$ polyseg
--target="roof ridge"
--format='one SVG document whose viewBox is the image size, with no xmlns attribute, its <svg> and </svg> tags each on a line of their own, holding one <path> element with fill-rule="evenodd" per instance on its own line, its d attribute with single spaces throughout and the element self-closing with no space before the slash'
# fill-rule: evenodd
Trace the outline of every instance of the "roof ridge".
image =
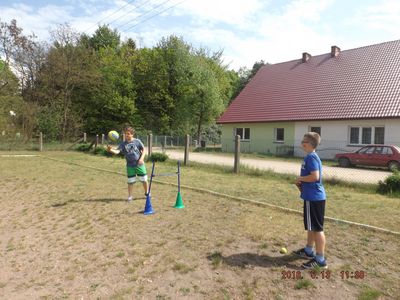
<svg viewBox="0 0 400 300">
<path fill-rule="evenodd" d="M 340 52 L 347 52 L 357 50 L 359 49 L 372 47 L 380 45 L 392 43 L 396 42 L 400 42 L 400 39 L 395 39 L 397 40 L 388 41 L 374 44 L 363 46 L 358 47 L 344 50 L 341 49 Z M 276 63 L 267 64 L 262 67 L 263 68 L 269 66 L 273 66 L 286 63 L 298 61 L 302 59 L 300 56 L 299 58 L 285 61 L 280 62 Z M 320 54 L 316 55 L 312 55 L 310 52 L 311 58 L 315 58 L 326 55 L 330 55 L 330 51 L 325 53 Z"/>
</svg>

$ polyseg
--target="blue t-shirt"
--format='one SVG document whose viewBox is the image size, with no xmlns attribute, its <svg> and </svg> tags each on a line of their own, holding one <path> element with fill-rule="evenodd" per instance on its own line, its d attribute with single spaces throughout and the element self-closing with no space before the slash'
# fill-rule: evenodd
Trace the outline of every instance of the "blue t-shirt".
<svg viewBox="0 0 400 300">
<path fill-rule="evenodd" d="M 126 160 L 127 166 L 132 167 L 137 167 L 138 165 L 138 161 L 141 155 L 144 150 L 144 146 L 142 142 L 138 139 L 134 139 L 130 142 L 124 141 L 123 142 L 119 144 L 118 150 L 124 155 Z"/>
<path fill-rule="evenodd" d="M 305 158 L 301 167 L 301 171 L 300 176 L 305 176 L 309 175 L 314 171 L 319 170 L 319 180 L 316 182 L 302 182 L 301 187 L 302 191 L 300 196 L 303 200 L 312 201 L 317 201 L 326 200 L 325 190 L 322 184 L 322 164 L 320 159 L 316 152 L 312 152 L 307 154 Z"/>
</svg>

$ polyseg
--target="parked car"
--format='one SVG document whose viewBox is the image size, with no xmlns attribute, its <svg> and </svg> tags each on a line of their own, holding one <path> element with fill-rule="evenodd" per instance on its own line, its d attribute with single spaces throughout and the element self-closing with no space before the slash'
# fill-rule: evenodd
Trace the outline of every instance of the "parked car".
<svg viewBox="0 0 400 300">
<path fill-rule="evenodd" d="M 392 171 L 396 170 L 400 170 L 400 149 L 398 146 L 390 145 L 367 145 L 354 152 L 348 153 L 340 153 L 335 155 L 335 159 L 337 160 L 340 167 L 348 167 L 354 165 L 372 166 L 381 167 L 386 167 Z"/>
</svg>

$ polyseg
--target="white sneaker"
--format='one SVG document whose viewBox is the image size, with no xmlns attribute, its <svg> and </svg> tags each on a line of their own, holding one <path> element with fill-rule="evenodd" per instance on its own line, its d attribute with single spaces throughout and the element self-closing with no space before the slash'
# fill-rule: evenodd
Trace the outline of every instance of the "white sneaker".
<svg viewBox="0 0 400 300">
<path fill-rule="evenodd" d="M 127 200 L 128 202 L 132 202 L 133 201 L 133 197 L 131 196 L 129 196 Z"/>
</svg>

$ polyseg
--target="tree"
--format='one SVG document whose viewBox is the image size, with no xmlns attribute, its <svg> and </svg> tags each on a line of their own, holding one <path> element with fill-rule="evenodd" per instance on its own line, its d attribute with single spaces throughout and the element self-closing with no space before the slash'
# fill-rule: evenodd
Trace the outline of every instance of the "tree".
<svg viewBox="0 0 400 300">
<path fill-rule="evenodd" d="M 252 69 L 250 70 L 245 67 L 240 68 L 238 72 L 239 80 L 238 82 L 234 83 L 235 87 L 231 101 L 239 95 L 239 94 L 255 75 L 263 66 L 268 65 L 262 60 L 254 63 Z"/>
<path fill-rule="evenodd" d="M 4 61 L 0 60 L 0 69 L 2 70 L 0 73 L 0 84 L 3 88 L 0 88 L 0 130 L 3 131 L 3 130 L 7 132 L 16 130 L 16 127 L 21 116 L 22 109 L 23 103 L 19 88 L 18 79 L 11 71 L 6 65 Z"/>
<path fill-rule="evenodd" d="M 109 26 L 105 25 L 101 25 L 95 32 L 92 37 L 89 38 L 89 43 L 90 47 L 91 47 L 97 51 L 98 51 L 103 48 L 108 48 L 117 49 L 121 44 L 120 35 L 115 28 L 113 31 Z"/>
<path fill-rule="evenodd" d="M 59 124 L 57 130 L 59 139 L 63 140 L 68 136 L 76 134 L 82 126 L 82 118 L 75 106 L 75 100 L 74 93 L 78 90 L 87 85 L 96 83 L 99 75 L 94 71 L 95 65 L 91 54 L 88 49 L 79 44 L 80 35 L 67 24 L 63 24 L 51 32 L 51 36 L 53 42 L 47 54 L 45 62 L 40 70 L 38 77 L 36 90 L 42 110 L 42 118 L 46 117 L 48 121 L 41 123 L 50 125 Z M 47 128 L 48 131 L 54 132 L 54 128 Z"/>
</svg>

